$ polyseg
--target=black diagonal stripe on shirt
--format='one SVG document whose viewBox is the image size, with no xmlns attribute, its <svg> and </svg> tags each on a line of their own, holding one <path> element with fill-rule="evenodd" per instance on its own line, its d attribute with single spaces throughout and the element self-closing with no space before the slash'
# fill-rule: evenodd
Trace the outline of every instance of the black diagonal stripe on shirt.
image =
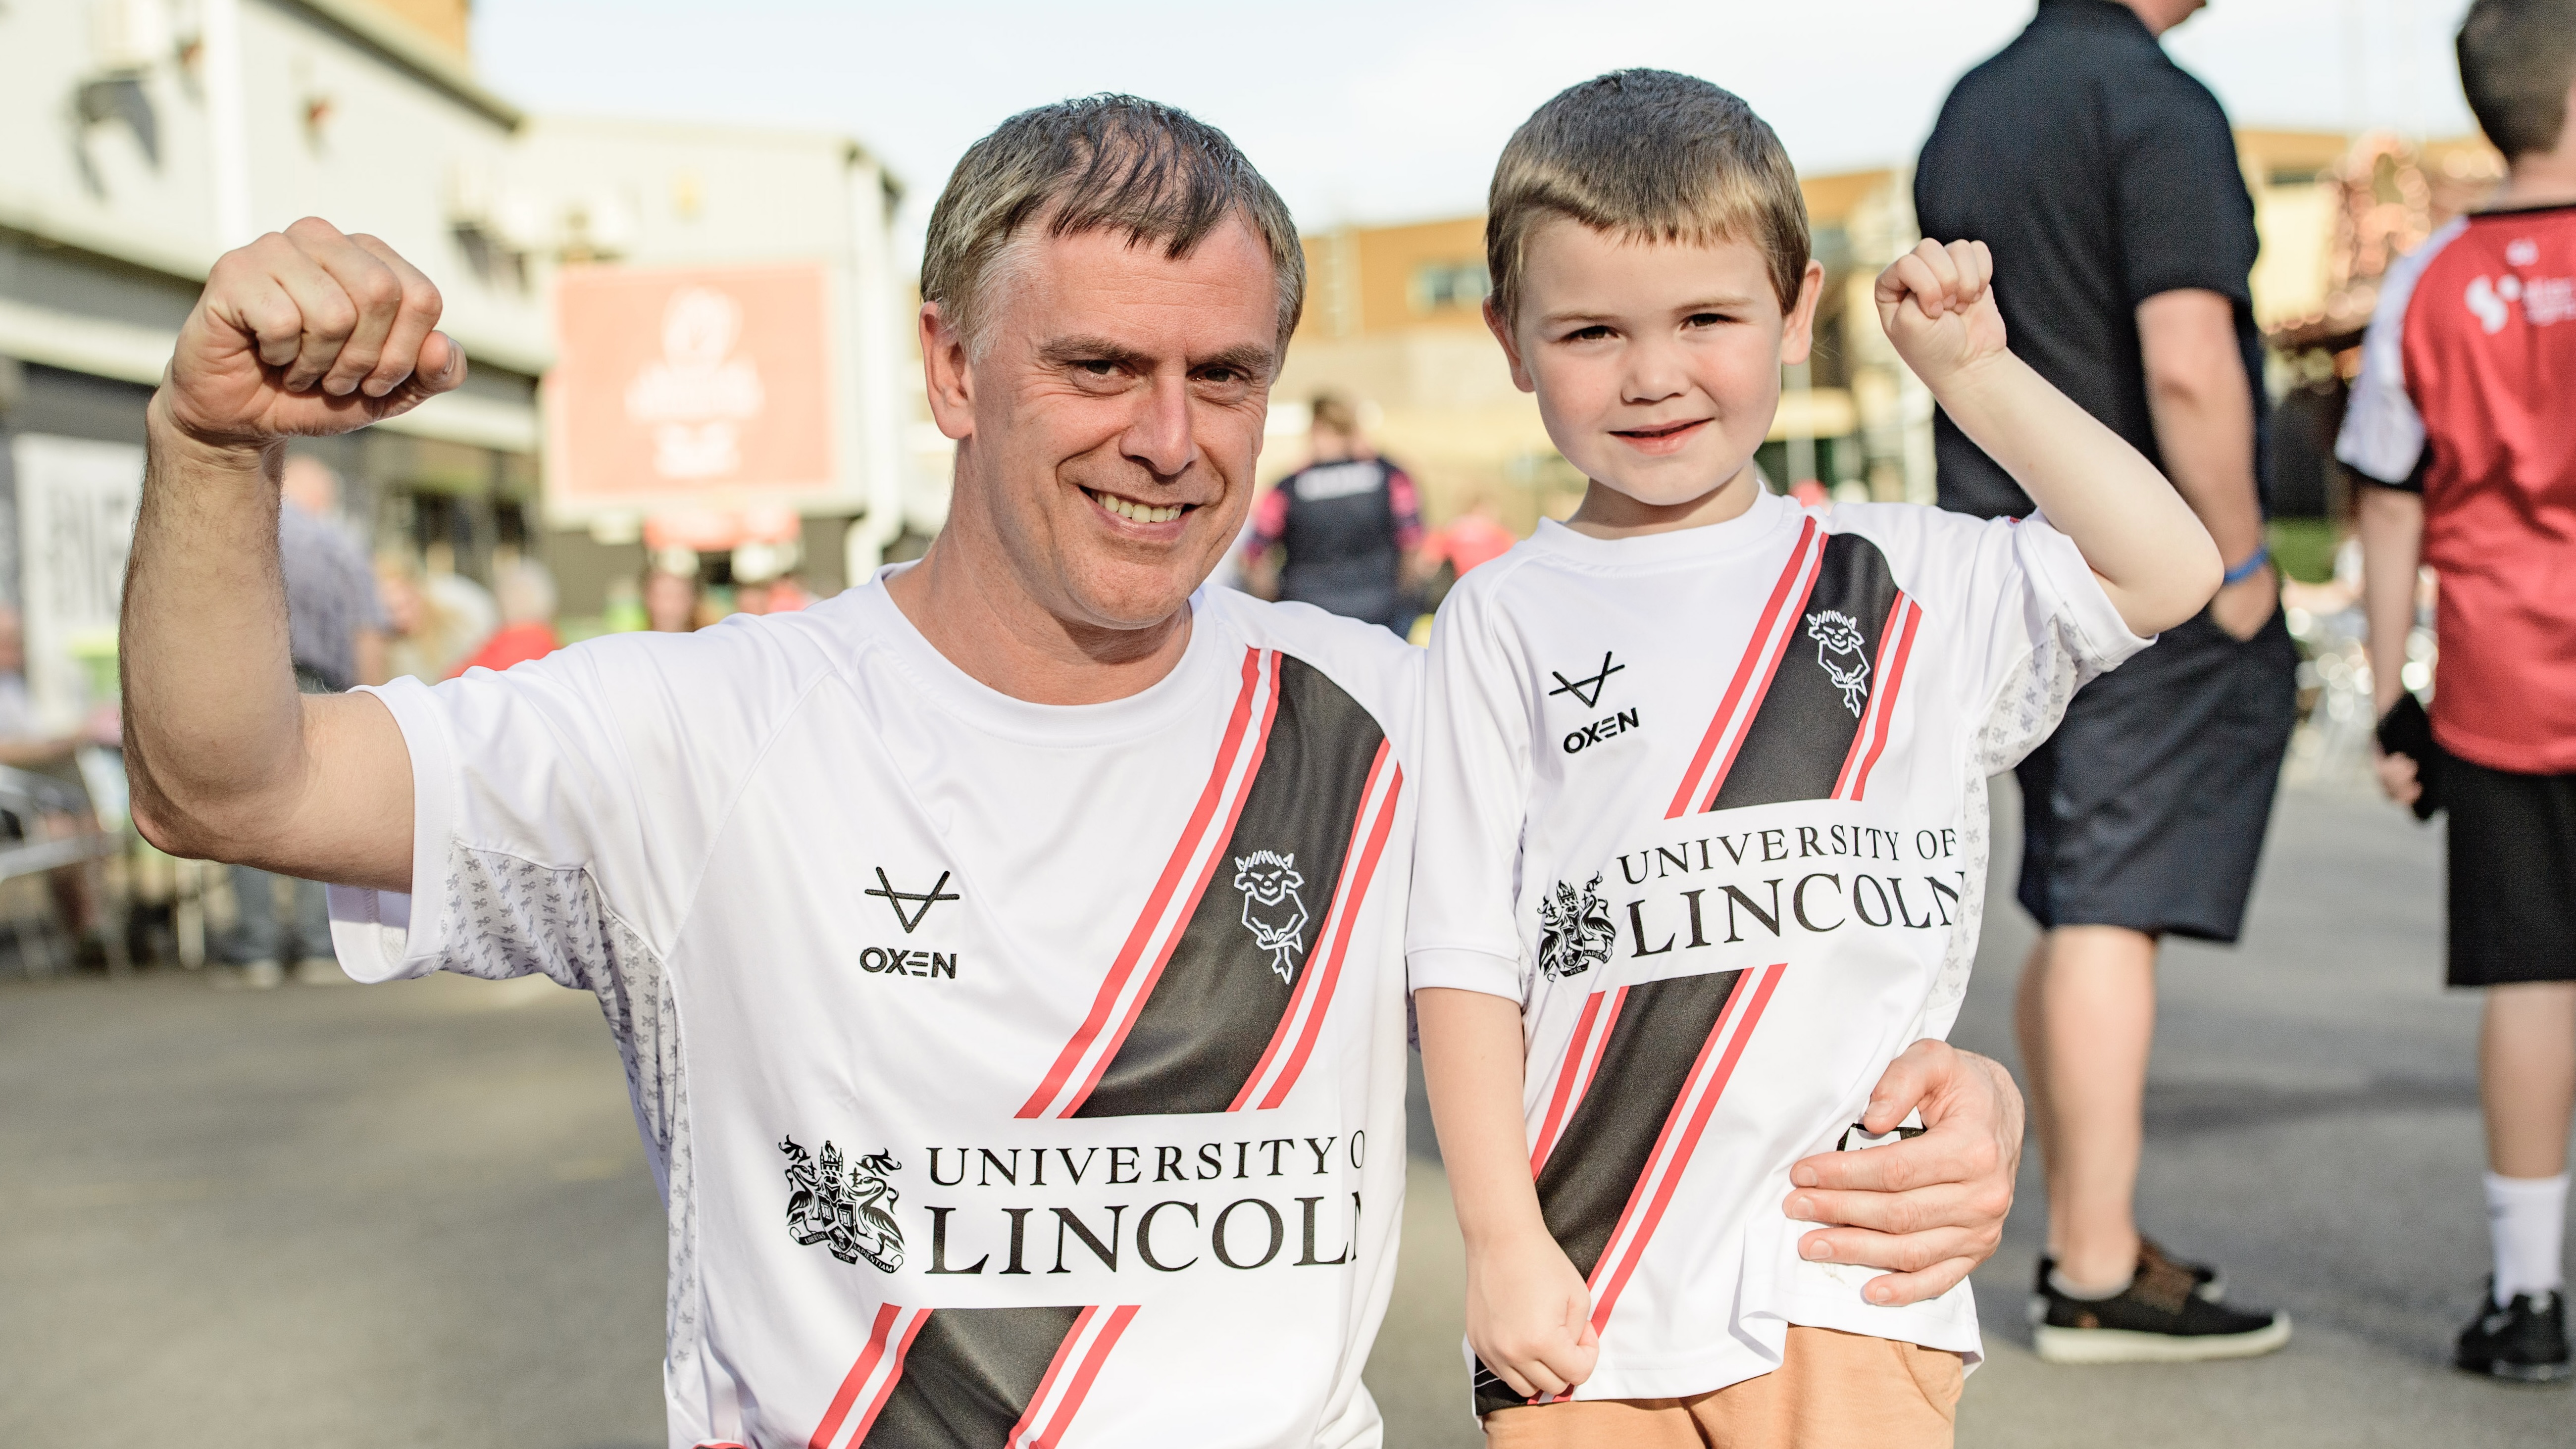
<svg viewBox="0 0 2576 1449">
<path fill-rule="evenodd" d="M 930 1445 L 1002 1445 L 1025 1411 L 1081 1310 L 1075 1307 L 936 1309 L 924 1322 L 903 1361 L 900 1377 L 862 1443 L 872 1449 L 907 1449 Z"/>
<path fill-rule="evenodd" d="M 1862 637 L 1859 651 L 1834 654 L 1834 664 L 1848 671 L 1853 660 L 1867 661 L 1859 708 L 1864 714 L 1881 665 L 1880 636 L 1899 589 L 1877 545 L 1854 534 L 1833 534 L 1826 539 L 1818 575 L 1793 619 L 1785 654 L 1747 730 L 1741 748 L 1708 809 L 1717 810 L 1830 797 L 1862 720 L 1821 656 L 1829 653 L 1810 627 L 1828 610 L 1841 614 Z"/>
<path fill-rule="evenodd" d="M 1708 1039 L 1743 973 L 1729 971 L 1657 980 L 1630 987 L 1590 1083 L 1541 1168 L 1536 1185 L 1546 1226 L 1578 1271 L 1589 1280 L 1621 1218 Z M 1524 1402 L 1479 1362 L 1474 1377 L 1478 1413 Z"/>
<path fill-rule="evenodd" d="M 1350 833 L 1383 737 L 1375 718 L 1321 672 L 1294 658 L 1282 658 L 1278 707 L 1263 760 L 1221 859 L 1148 999 L 1100 1081 L 1072 1116 L 1092 1117 L 1223 1112 L 1232 1104 L 1266 1051 L 1318 940 L 1350 843 Z M 1235 886 L 1238 864 L 1261 850 L 1292 858 L 1305 920 L 1284 981 L 1244 920 L 1247 895 Z"/>
</svg>

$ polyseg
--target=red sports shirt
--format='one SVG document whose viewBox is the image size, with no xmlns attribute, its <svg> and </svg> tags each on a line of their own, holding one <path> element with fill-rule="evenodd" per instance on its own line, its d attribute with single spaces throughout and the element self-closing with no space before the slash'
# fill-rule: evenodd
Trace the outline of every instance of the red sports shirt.
<svg viewBox="0 0 2576 1449">
<path fill-rule="evenodd" d="M 2424 558 L 2440 578 L 2434 733 L 2445 749 L 2491 769 L 2538 774 L 2576 773 L 2576 563 L 2576 205 L 2479 214 L 2456 221 L 2391 269 L 2364 342 L 2364 363 L 2336 449 L 2338 458 L 2375 482 L 2421 490 L 2425 503 Z"/>
</svg>

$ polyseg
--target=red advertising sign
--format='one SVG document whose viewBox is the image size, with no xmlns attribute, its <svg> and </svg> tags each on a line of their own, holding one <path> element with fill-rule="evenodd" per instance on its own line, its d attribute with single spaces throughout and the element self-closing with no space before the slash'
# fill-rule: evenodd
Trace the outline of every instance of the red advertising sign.
<svg viewBox="0 0 2576 1449">
<path fill-rule="evenodd" d="M 845 491 L 838 465 L 838 403 L 829 278 L 821 264 L 711 269 L 569 268 L 556 286 L 557 363 L 545 382 L 548 425 L 547 488 L 552 509 L 567 515 L 733 501 L 787 502 Z"/>
</svg>

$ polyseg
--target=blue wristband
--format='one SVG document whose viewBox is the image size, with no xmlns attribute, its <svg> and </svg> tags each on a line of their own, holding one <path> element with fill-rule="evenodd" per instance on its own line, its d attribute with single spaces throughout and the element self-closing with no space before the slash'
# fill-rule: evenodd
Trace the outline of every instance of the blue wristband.
<svg viewBox="0 0 2576 1449">
<path fill-rule="evenodd" d="M 2270 561 L 2269 543 L 2263 543 L 2244 561 L 2226 570 L 2223 576 L 2222 586 L 2232 586 L 2250 577 Z"/>
</svg>

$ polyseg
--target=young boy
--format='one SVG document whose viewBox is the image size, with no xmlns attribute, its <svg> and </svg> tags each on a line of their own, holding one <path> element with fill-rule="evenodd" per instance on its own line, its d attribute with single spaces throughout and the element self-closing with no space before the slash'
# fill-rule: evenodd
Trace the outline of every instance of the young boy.
<svg viewBox="0 0 2576 1449">
<path fill-rule="evenodd" d="M 1805 360 L 1820 286 L 1796 178 L 1774 133 L 1732 94 L 1674 73 L 1628 70 L 1573 87 L 1541 107 L 1506 146 L 1489 195 L 1490 324 L 1560 451 L 1592 480 L 1580 510 L 1458 583 L 1434 627 L 1427 764 L 1407 954 L 1436 1122 L 1469 1252 L 1468 1319 L 1478 1406 L 1492 1444 L 1947 1444 L 1965 1357 L 1979 1348 L 1963 1258 L 1886 1279 L 1804 1259 L 1789 1167 L 1804 1155 L 1873 1140 L 1857 1127 L 1878 1074 L 1910 1043 L 1949 1029 L 1973 958 L 1986 863 L 1984 782 L 2048 733 L 2075 687 L 2199 610 L 2221 578 L 2215 546 L 2165 478 L 2007 352 L 1982 246 L 1923 244 L 1878 279 L 1876 305 L 1899 351 L 1958 423 L 2032 494 L 2046 514 L 2015 526 L 1881 503 L 1808 511 L 1762 489 L 1751 461 L 1775 414 L 1782 363 Z"/>
<path fill-rule="evenodd" d="M 2430 728 L 2439 763 L 2385 755 L 2379 773 L 2391 796 L 2412 804 L 2429 783 L 2449 812 L 2448 983 L 2488 988 L 2481 1052 L 2489 1163 L 2485 1184 L 2494 1262 L 2486 1299 L 2456 1344 L 2460 1369 L 2524 1381 L 2565 1381 L 2570 1375 L 2561 1264 L 2571 1114 L 2576 1116 L 2576 670 L 2576 594 L 2567 587 L 2576 524 L 2576 202 L 2576 0 L 2477 0 L 2456 41 L 2462 84 L 2484 132 L 2509 159 L 2508 179 L 2486 208 L 2439 231 L 2385 277 L 2336 453 L 2370 485 L 2356 490 L 2372 671 L 2379 710 L 2398 704 L 2420 564 L 2437 572 L 2439 653 Z"/>
</svg>

